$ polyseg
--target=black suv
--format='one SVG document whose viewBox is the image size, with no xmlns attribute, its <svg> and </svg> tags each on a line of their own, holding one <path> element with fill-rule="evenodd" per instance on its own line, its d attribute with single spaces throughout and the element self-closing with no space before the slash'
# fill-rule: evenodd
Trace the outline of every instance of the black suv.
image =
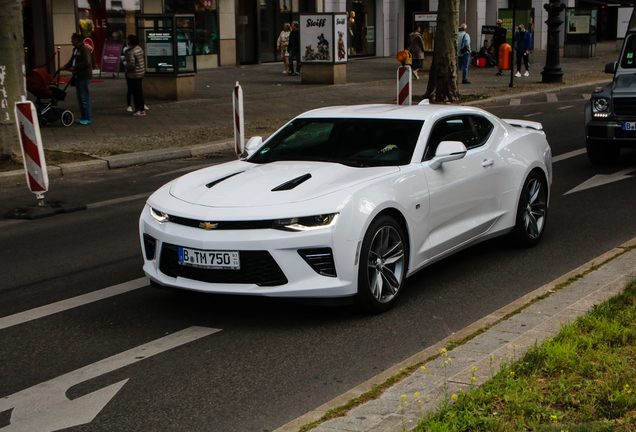
<svg viewBox="0 0 636 432">
<path fill-rule="evenodd" d="M 614 74 L 613 82 L 601 88 L 597 88 L 591 98 L 586 104 L 585 111 L 586 143 L 588 158 L 593 164 L 600 165 L 613 163 L 618 159 L 621 147 L 631 147 L 636 148 L 636 27 L 627 32 L 619 61 L 610 63 L 605 66 L 605 72 Z"/>
</svg>

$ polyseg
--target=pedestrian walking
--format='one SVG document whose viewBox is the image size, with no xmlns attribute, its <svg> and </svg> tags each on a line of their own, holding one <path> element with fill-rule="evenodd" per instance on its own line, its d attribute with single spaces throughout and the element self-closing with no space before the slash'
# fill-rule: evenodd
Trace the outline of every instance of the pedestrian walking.
<svg viewBox="0 0 636 432">
<path fill-rule="evenodd" d="M 495 59 L 498 64 L 499 62 L 499 50 L 502 44 L 506 43 L 507 29 L 503 27 L 503 22 L 500 18 L 497 22 L 497 27 L 493 35 L 492 42 L 492 46 L 494 47 Z M 500 76 L 504 75 L 502 69 L 498 69 L 498 71 L 496 75 Z"/>
<path fill-rule="evenodd" d="M 288 47 L 289 55 L 289 75 L 300 75 L 300 35 L 298 22 L 292 22 L 291 32 L 289 38 L 289 43 Z M 294 61 L 296 61 L 296 72 L 294 72 Z"/>
<path fill-rule="evenodd" d="M 145 61 L 143 49 L 139 46 L 138 37 L 132 34 L 127 37 L 128 43 L 131 48 L 126 54 L 126 77 L 130 82 L 132 92 L 135 105 L 134 116 L 146 116 L 142 84 L 142 80 L 145 74 Z"/>
<path fill-rule="evenodd" d="M 72 81 L 76 88 L 77 99 L 80 111 L 81 117 L 76 123 L 86 125 L 91 124 L 91 108 L 89 91 L 92 78 L 92 61 L 89 47 L 83 43 L 84 37 L 75 32 L 71 37 L 71 42 L 74 48 L 71 58 L 61 69 L 73 72 Z"/>
<path fill-rule="evenodd" d="M 421 34 L 421 26 L 416 26 L 413 32 L 409 36 L 409 50 L 412 56 L 412 73 L 415 78 L 419 80 L 418 70 L 423 67 L 423 61 L 425 57 L 422 35 Z"/>
<path fill-rule="evenodd" d="M 468 67 L 471 54 L 470 37 L 467 31 L 467 25 L 463 22 L 460 27 L 460 31 L 457 38 L 458 54 L 458 62 L 459 68 L 462 72 L 462 84 L 470 84 L 467 78 L 468 72 Z"/>
<path fill-rule="evenodd" d="M 516 49 L 517 59 L 517 70 L 516 77 L 521 77 L 521 59 L 523 58 L 524 65 L 526 70 L 524 74 L 525 78 L 529 76 L 529 50 L 531 46 L 531 36 L 530 32 L 525 30 L 524 24 L 519 24 L 517 32 L 515 34 L 515 40 L 517 44 Z"/>
<path fill-rule="evenodd" d="M 289 67 L 289 55 L 288 51 L 289 39 L 291 31 L 291 27 L 289 23 L 285 23 L 284 28 L 281 32 L 278 38 L 277 43 L 277 49 L 279 49 L 284 63 L 284 67 L 283 74 L 287 74 Z"/>
</svg>

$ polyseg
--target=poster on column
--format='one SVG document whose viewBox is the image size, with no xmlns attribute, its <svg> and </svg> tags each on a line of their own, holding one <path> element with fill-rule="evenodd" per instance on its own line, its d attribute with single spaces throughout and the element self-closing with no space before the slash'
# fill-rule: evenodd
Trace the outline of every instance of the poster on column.
<svg viewBox="0 0 636 432">
<path fill-rule="evenodd" d="M 347 14 L 335 14 L 334 17 L 334 31 L 335 39 L 337 40 L 336 45 L 335 57 L 334 62 L 338 63 L 347 61 L 347 54 L 348 50 L 347 43 Z"/>
<path fill-rule="evenodd" d="M 333 48 L 335 45 L 333 38 L 334 33 L 333 24 L 333 14 L 319 14 L 317 15 L 302 15 L 300 24 L 300 40 L 301 44 L 300 51 L 302 62 L 321 62 L 330 63 L 334 62 L 334 52 Z"/>
</svg>

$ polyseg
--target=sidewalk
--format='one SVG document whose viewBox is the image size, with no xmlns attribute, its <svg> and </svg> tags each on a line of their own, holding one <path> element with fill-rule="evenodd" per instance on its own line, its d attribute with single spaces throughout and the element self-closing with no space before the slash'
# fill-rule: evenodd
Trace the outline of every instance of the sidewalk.
<svg viewBox="0 0 636 432">
<path fill-rule="evenodd" d="M 485 332 L 447 353 L 451 360 L 444 371 L 442 358 L 425 363 L 426 371 L 417 368 L 411 375 L 391 387 L 378 398 L 354 408 L 345 415 L 323 423 L 311 430 L 315 432 L 397 432 L 413 430 L 421 416 L 438 408 L 438 403 L 444 400 L 444 383 L 445 375 L 449 394 L 470 390 L 473 375 L 472 386 L 480 386 L 491 378 L 491 374 L 499 371 L 501 363 L 511 363 L 521 358 L 529 348 L 555 336 L 560 332 L 562 326 L 583 315 L 594 306 L 622 292 L 626 283 L 636 277 L 636 249 L 626 249 L 636 245 L 636 238 L 605 254 L 525 296 L 397 365 L 333 400 L 278 429 L 273 432 L 297 432 L 302 425 L 319 420 L 330 409 L 336 408 L 381 384 L 404 368 L 419 364 L 438 354 L 454 340 L 461 340 L 483 328 L 491 327 Z M 560 289 L 554 289 L 571 278 L 577 279 L 572 283 Z M 545 299 L 529 304 L 538 297 L 548 294 Z M 590 271 L 593 265 L 603 264 L 599 269 Z M 402 395 L 407 395 L 408 405 L 404 405 Z"/>
<path fill-rule="evenodd" d="M 399 64 L 394 57 L 355 59 L 347 63 L 347 83 L 340 85 L 302 85 L 301 78 L 282 75 L 282 63 L 270 63 L 237 67 L 225 67 L 201 71 L 196 76 L 196 99 L 187 101 L 165 101 L 149 99 L 145 102 L 149 108 L 145 117 L 133 117 L 125 108 L 126 83 L 122 75 L 118 80 L 109 74 L 102 75 L 101 82 L 91 84 L 92 125 L 75 125 L 65 128 L 58 122 L 41 129 L 45 149 L 80 151 L 102 156 L 124 152 L 134 152 L 172 147 L 184 147 L 227 139 L 233 137 L 232 106 L 232 90 L 237 80 L 243 88 L 246 126 L 246 138 L 271 133 L 295 116 L 310 109 L 333 105 L 396 102 L 396 77 Z M 587 82 L 610 81 L 610 76 L 603 73 L 605 63 L 618 59 L 614 41 L 597 45 L 597 56 L 591 59 L 561 58 L 561 64 L 564 74 L 564 84 L 542 84 L 541 80 L 545 59 L 545 51 L 535 50 L 528 77 L 514 78 L 514 88 L 509 87 L 510 75 L 496 76 L 496 69 L 469 67 L 470 85 L 460 85 L 461 95 L 474 94 L 495 97 L 508 97 L 513 94 L 531 91 L 555 90 L 560 87 Z M 419 80 L 413 80 L 415 104 L 426 91 L 428 72 L 422 71 Z M 73 88 L 69 87 L 67 100 L 59 105 L 71 109 L 77 117 L 78 111 Z M 432 60 L 430 55 L 425 62 L 425 70 Z M 96 73 L 94 80 L 100 80 Z"/>
</svg>

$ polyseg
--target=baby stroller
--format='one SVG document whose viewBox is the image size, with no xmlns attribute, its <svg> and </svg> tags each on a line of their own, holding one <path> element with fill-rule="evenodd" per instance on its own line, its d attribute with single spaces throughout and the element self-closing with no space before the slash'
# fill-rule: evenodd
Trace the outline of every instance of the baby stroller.
<svg viewBox="0 0 636 432">
<path fill-rule="evenodd" d="M 36 97 L 35 105 L 38 117 L 40 127 L 46 126 L 49 123 L 53 123 L 60 120 L 63 125 L 67 127 L 73 124 L 74 117 L 72 112 L 68 110 L 64 110 L 57 107 L 58 101 L 64 101 L 66 97 L 66 90 L 70 82 L 62 89 L 56 84 L 53 77 L 43 68 L 35 68 L 27 73 L 27 90 Z M 43 102 L 43 100 L 49 100 L 49 102 Z"/>
</svg>

